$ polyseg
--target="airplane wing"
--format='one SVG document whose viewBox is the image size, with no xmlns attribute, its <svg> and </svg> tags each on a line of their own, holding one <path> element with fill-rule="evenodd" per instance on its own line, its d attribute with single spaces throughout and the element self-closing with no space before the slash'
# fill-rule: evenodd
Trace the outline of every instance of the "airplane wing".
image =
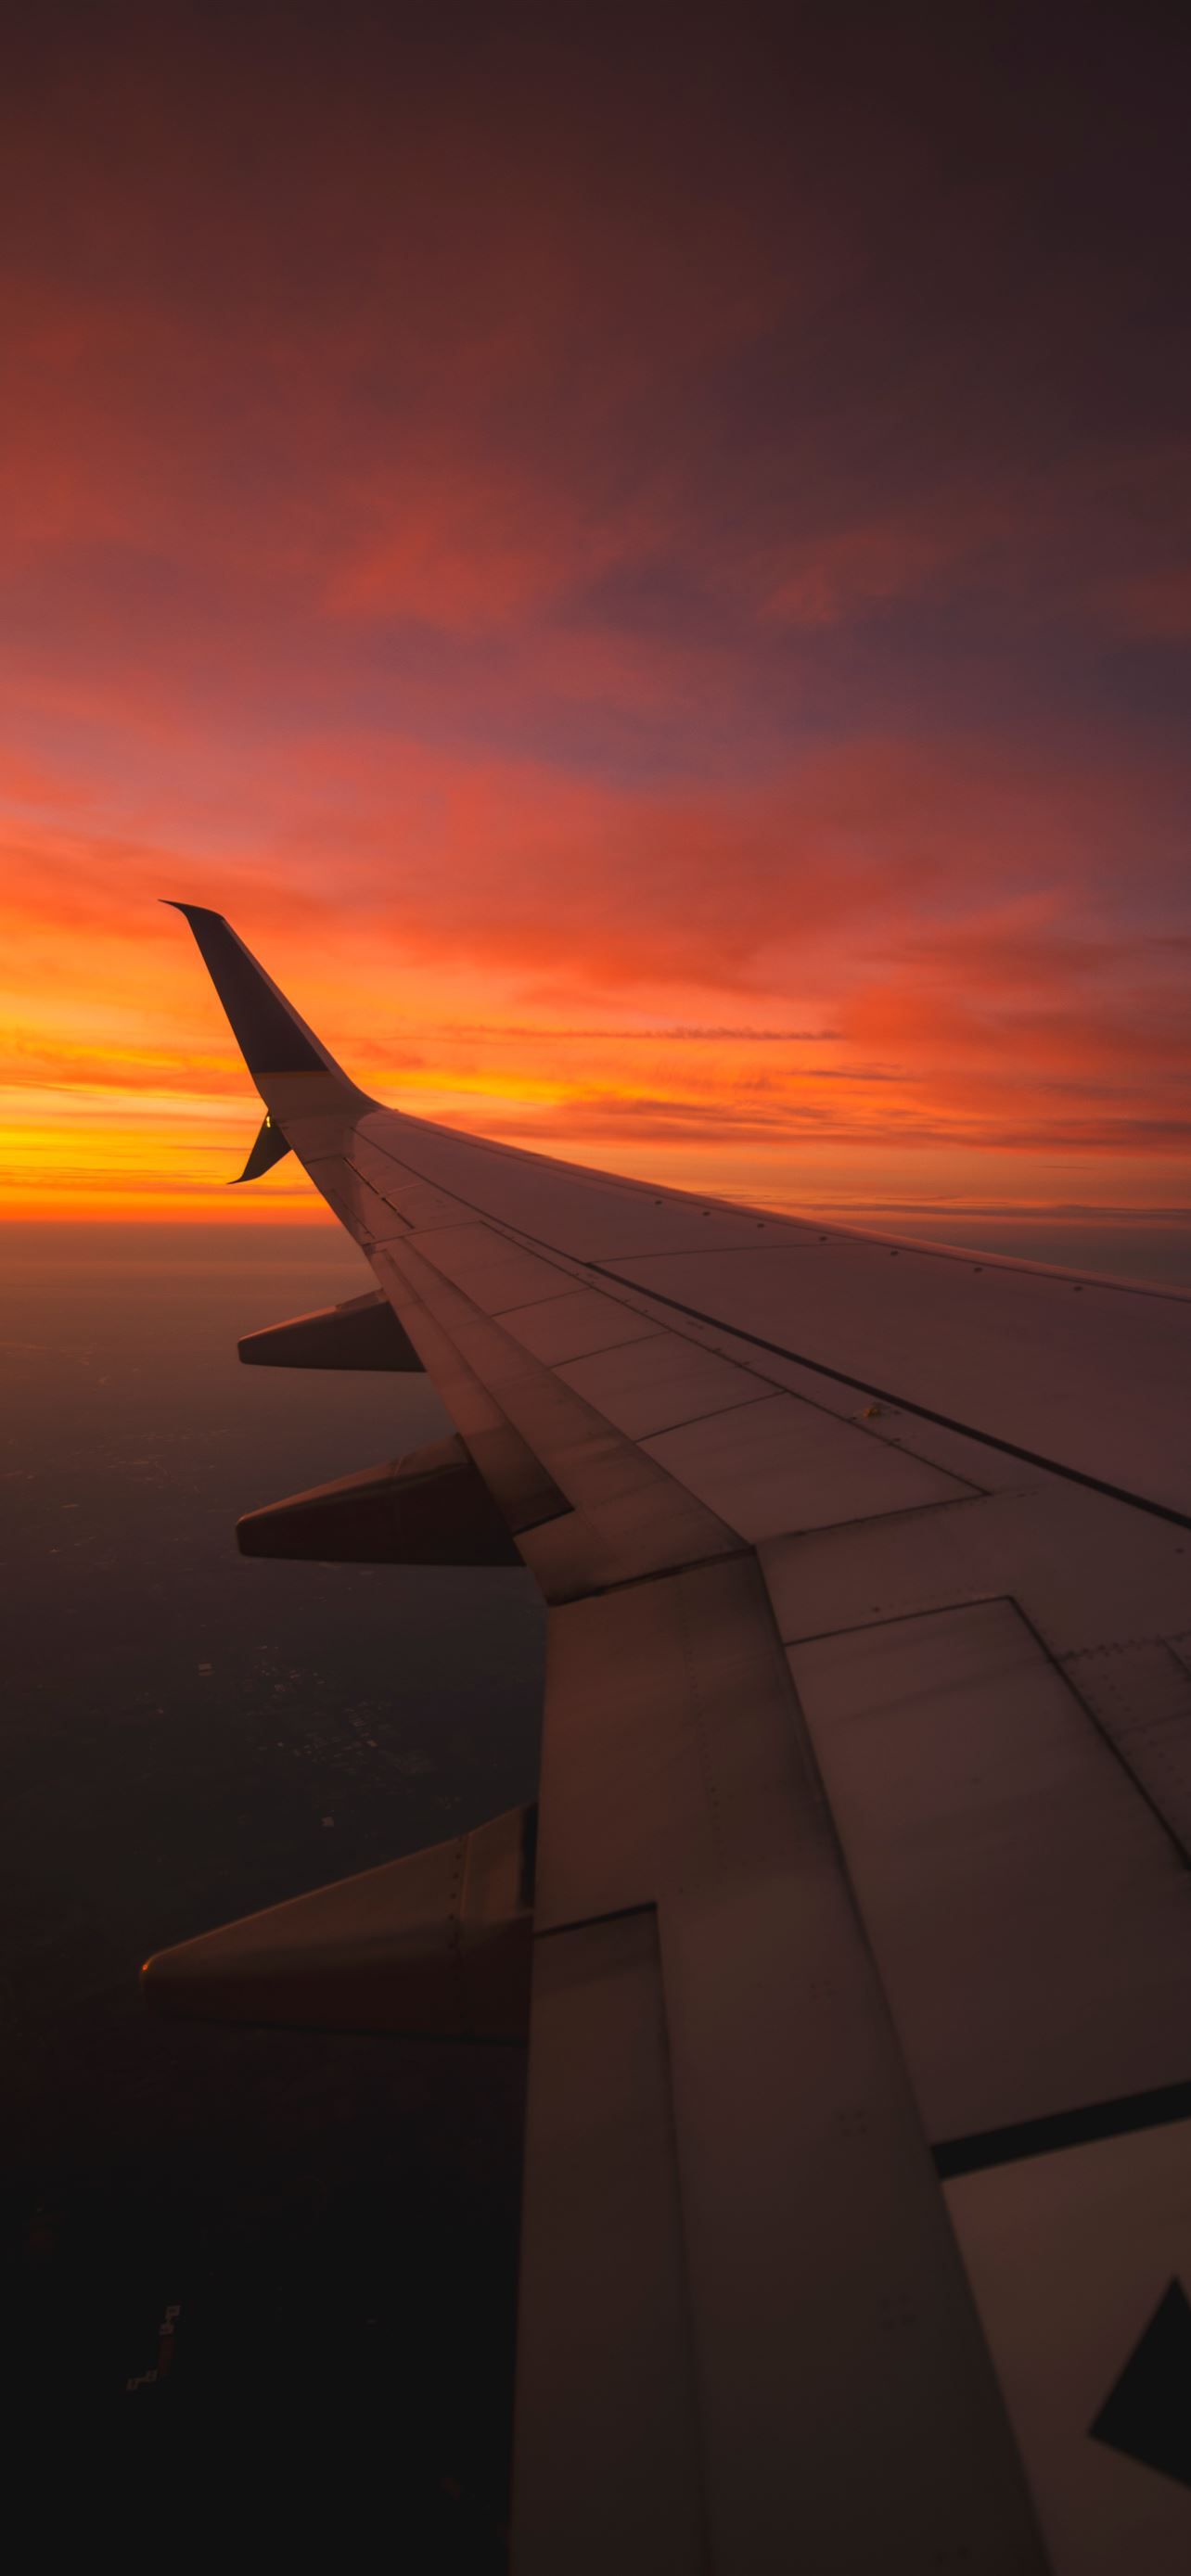
<svg viewBox="0 0 1191 2576">
<path fill-rule="evenodd" d="M 760 2576 L 760 2570 L 1170 2571 L 1191 2561 L 1191 1299 L 702 1200 L 474 1139 L 376 1105 L 340 1071 L 219 916 L 183 906 L 266 1106 L 270 1152 L 290 1147 L 372 1265 L 378 1295 L 258 1338 L 252 1360 L 426 1368 L 457 1437 L 252 1518 L 244 1544 L 303 1554 L 526 1563 L 549 1604 L 539 1809 L 161 1955 L 149 1981 L 173 2008 L 514 2035 L 529 2023 L 529 2072 L 514 2497 L 517 2576 Z"/>
</svg>

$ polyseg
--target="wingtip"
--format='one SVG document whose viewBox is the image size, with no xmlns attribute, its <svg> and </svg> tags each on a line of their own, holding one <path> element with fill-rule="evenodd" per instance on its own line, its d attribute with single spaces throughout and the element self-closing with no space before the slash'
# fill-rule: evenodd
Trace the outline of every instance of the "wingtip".
<svg viewBox="0 0 1191 2576">
<path fill-rule="evenodd" d="M 158 898 L 159 902 L 165 907 L 176 909 L 191 923 L 197 918 L 222 921 L 226 918 L 209 907 L 202 907 L 179 899 L 169 898 Z"/>
<path fill-rule="evenodd" d="M 180 912 L 188 923 L 250 1072 L 260 1085 L 260 1078 L 310 1072 L 331 1077 L 340 1090 L 356 1099 L 365 1099 L 273 982 L 220 912 L 176 898 L 159 898 L 162 903 Z"/>
</svg>

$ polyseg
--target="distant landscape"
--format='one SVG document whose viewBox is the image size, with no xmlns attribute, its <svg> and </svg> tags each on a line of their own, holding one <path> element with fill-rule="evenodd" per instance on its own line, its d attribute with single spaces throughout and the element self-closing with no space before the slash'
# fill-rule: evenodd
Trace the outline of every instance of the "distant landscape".
<svg viewBox="0 0 1191 2576">
<path fill-rule="evenodd" d="M 159 2024 L 144 2011 L 136 1980 L 146 1951 L 420 1845 L 534 1793 L 539 1716 L 541 1615 L 529 1577 L 247 1564 L 234 1549 L 234 1517 L 252 1504 L 435 1436 L 443 1416 L 421 1381 L 246 1372 L 236 1363 L 237 1334 L 368 1285 L 361 1259 L 329 1230 L 60 1226 L 9 1230 L 0 1271 L 0 1403 L 5 1564 L 3 2206 L 7 2336 L 28 2439 L 14 2446 L 5 2518 L 13 2563 L 31 2570 L 383 2569 L 480 2571 L 503 2564 L 523 2053 Z"/>
</svg>

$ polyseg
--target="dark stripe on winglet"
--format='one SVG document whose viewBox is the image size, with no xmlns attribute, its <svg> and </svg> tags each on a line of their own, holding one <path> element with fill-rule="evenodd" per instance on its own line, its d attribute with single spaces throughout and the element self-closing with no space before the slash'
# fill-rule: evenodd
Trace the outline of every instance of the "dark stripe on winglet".
<svg viewBox="0 0 1191 2576">
<path fill-rule="evenodd" d="M 212 910 L 163 898 L 186 917 L 249 1070 L 255 1076 L 311 1072 L 330 1073 L 346 1083 L 349 1079 L 302 1021 L 231 928 L 225 918 Z"/>
</svg>

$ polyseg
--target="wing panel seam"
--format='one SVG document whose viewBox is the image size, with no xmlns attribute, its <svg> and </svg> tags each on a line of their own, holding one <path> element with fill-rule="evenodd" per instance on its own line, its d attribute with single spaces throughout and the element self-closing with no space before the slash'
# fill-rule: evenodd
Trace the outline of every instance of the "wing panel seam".
<svg viewBox="0 0 1191 2576">
<path fill-rule="evenodd" d="M 638 1292 L 675 1311 L 830 1380 L 890 1404 L 907 1413 L 1039 1469 L 1184 1528 L 1191 1528 L 1190 1514 L 995 1435 L 827 1363 L 812 1358 L 642 1284 Z M 631 1290 L 639 1285 L 593 1261 L 584 1267 Z"/>
</svg>

